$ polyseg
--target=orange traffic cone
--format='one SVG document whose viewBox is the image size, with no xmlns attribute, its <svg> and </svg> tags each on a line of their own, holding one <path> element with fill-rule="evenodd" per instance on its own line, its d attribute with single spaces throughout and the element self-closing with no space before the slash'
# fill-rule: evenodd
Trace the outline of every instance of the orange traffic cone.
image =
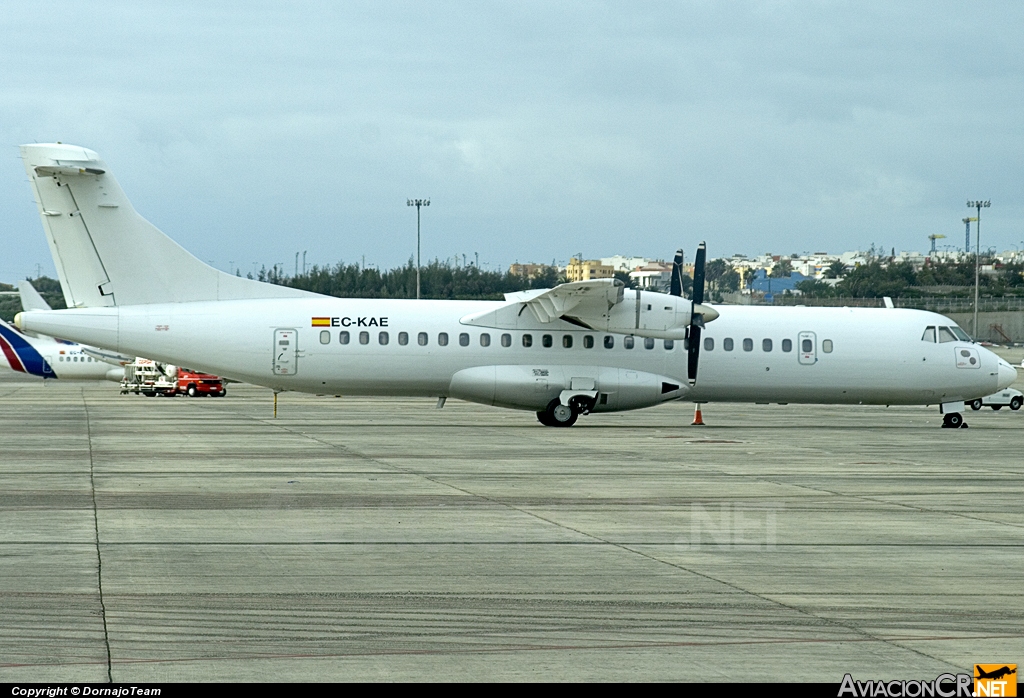
<svg viewBox="0 0 1024 698">
<path fill-rule="evenodd" d="M 694 420 L 691 425 L 696 426 L 704 426 L 705 424 L 702 419 L 701 407 L 701 403 L 695 403 L 695 413 Z"/>
</svg>

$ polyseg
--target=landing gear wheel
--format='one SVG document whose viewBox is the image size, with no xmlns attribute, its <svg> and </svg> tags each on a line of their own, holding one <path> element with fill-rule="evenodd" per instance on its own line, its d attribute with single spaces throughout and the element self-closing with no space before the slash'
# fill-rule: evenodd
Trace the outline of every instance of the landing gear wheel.
<svg viewBox="0 0 1024 698">
<path fill-rule="evenodd" d="M 1024 400 L 1020 397 L 1013 397 L 1010 402 L 1010 409 L 1016 411 L 1020 409 L 1024 404 Z"/>
<path fill-rule="evenodd" d="M 960 413 L 949 413 L 944 415 L 942 428 L 957 428 L 966 427 L 963 417 Z"/>
<path fill-rule="evenodd" d="M 547 426 L 555 426 L 550 420 L 546 411 L 538 411 L 536 414 L 538 420 L 542 425 Z"/>
<path fill-rule="evenodd" d="M 976 411 L 981 409 L 982 405 L 982 399 L 975 399 L 969 403 L 972 410 Z"/>
<path fill-rule="evenodd" d="M 562 427 L 570 427 L 577 421 L 578 413 L 572 407 L 561 404 L 560 400 L 556 398 L 550 402 L 544 413 L 544 419 L 540 419 L 540 413 L 538 413 L 538 417 L 545 426 Z"/>
<path fill-rule="evenodd" d="M 1001 409 L 1002 405 L 992 405 L 991 408 L 995 411 L 997 411 Z"/>
</svg>

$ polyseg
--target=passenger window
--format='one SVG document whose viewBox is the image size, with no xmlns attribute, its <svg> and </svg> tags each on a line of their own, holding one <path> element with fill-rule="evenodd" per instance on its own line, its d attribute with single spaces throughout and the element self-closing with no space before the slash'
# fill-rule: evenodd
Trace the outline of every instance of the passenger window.
<svg viewBox="0 0 1024 698">
<path fill-rule="evenodd" d="M 743 341 L 743 351 L 749 352 L 753 350 L 753 340 L 750 338 L 745 338 Z"/>
<path fill-rule="evenodd" d="M 350 340 L 350 333 L 347 331 L 341 331 L 339 334 L 339 343 L 345 345 L 349 344 Z"/>
<path fill-rule="evenodd" d="M 510 347 L 512 340 L 511 334 L 505 333 L 501 335 L 501 347 Z"/>
<path fill-rule="evenodd" d="M 606 349 L 613 349 L 615 342 L 613 335 L 606 335 L 603 340 L 603 344 Z"/>
<path fill-rule="evenodd" d="M 594 347 L 594 337 L 590 335 L 585 335 L 583 339 L 583 344 L 584 348 L 589 349 Z"/>
<path fill-rule="evenodd" d="M 448 342 L 448 334 L 444 332 L 440 332 L 438 336 L 438 342 L 439 346 L 447 346 Z"/>
<path fill-rule="evenodd" d="M 654 338 L 648 337 L 644 339 L 644 343 L 645 349 L 650 350 L 654 348 L 655 342 Z"/>
<path fill-rule="evenodd" d="M 935 343 L 935 326 L 927 326 L 922 336 L 922 341 Z"/>
<path fill-rule="evenodd" d="M 407 332 L 400 332 L 398 336 L 398 343 L 403 346 L 407 345 L 409 340 L 409 336 Z"/>
<path fill-rule="evenodd" d="M 767 338 L 762 340 L 762 348 L 765 353 L 773 351 L 773 341 L 769 338 Z"/>
<path fill-rule="evenodd" d="M 421 346 L 426 346 L 428 343 L 428 334 L 425 332 L 419 332 L 417 338 L 418 344 Z"/>
<path fill-rule="evenodd" d="M 634 336 L 625 336 L 623 341 L 623 345 L 625 349 L 630 350 L 634 348 L 635 340 Z"/>
<path fill-rule="evenodd" d="M 732 338 L 725 338 L 723 341 L 723 350 L 727 352 L 733 351 L 734 347 L 734 342 Z"/>
<path fill-rule="evenodd" d="M 563 335 L 562 343 L 564 348 L 572 348 L 573 344 L 573 335 Z"/>
<path fill-rule="evenodd" d="M 803 353 L 813 353 L 813 343 L 811 339 L 803 339 L 801 344 Z"/>
<path fill-rule="evenodd" d="M 664 348 L 667 350 L 672 350 L 674 347 L 674 341 L 671 339 L 668 339 L 664 340 Z"/>
<path fill-rule="evenodd" d="M 787 353 L 792 351 L 792 341 L 789 339 L 783 339 L 781 345 L 782 351 Z"/>
<path fill-rule="evenodd" d="M 822 351 L 825 353 L 831 353 L 833 350 L 833 342 L 829 339 L 825 339 L 822 343 Z"/>
<path fill-rule="evenodd" d="M 320 332 L 320 344 L 329 344 L 331 340 L 330 331 L 328 330 L 324 330 Z"/>
<path fill-rule="evenodd" d="M 359 336 L 359 340 L 360 344 L 364 345 L 368 344 L 369 340 L 369 333 L 366 331 L 361 331 Z"/>
<path fill-rule="evenodd" d="M 483 347 L 488 347 L 490 344 L 490 335 L 487 333 L 482 333 L 480 336 L 480 345 Z"/>
<path fill-rule="evenodd" d="M 459 342 L 460 346 L 469 346 L 470 340 L 468 333 L 460 333 L 459 338 Z"/>
<path fill-rule="evenodd" d="M 378 340 L 380 345 L 387 345 L 389 342 L 389 333 L 385 331 L 381 331 L 378 336 Z"/>
<path fill-rule="evenodd" d="M 953 342 L 957 340 L 957 339 L 950 329 L 947 327 L 939 327 L 938 329 L 939 343 Z"/>
<path fill-rule="evenodd" d="M 705 337 L 703 343 L 705 351 L 710 351 L 714 350 L 714 340 L 710 337 Z"/>
<path fill-rule="evenodd" d="M 550 348 L 553 344 L 553 340 L 552 335 L 548 334 L 542 335 L 542 346 L 546 348 Z"/>
<path fill-rule="evenodd" d="M 524 334 L 522 338 L 522 343 L 523 347 L 528 348 L 532 346 L 532 334 Z"/>
</svg>

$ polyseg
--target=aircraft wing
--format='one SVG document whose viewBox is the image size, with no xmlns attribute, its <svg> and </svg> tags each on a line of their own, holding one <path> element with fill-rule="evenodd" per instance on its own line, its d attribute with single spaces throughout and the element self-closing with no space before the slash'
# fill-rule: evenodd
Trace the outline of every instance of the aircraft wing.
<svg viewBox="0 0 1024 698">
<path fill-rule="evenodd" d="M 487 311 L 462 318 L 464 324 L 494 327 L 516 327 L 521 316 L 528 310 L 536 321 L 547 324 L 559 319 L 587 327 L 593 327 L 605 324 L 611 309 L 622 302 L 624 295 L 624 288 L 621 282 L 613 279 L 598 279 L 561 284 L 552 289 L 527 291 L 505 294 L 508 303 L 494 310 Z"/>
<path fill-rule="evenodd" d="M 81 348 L 83 353 L 99 361 L 108 363 L 117 366 L 122 366 L 135 361 L 135 357 L 131 357 L 112 351 L 89 346 L 82 345 Z"/>
</svg>

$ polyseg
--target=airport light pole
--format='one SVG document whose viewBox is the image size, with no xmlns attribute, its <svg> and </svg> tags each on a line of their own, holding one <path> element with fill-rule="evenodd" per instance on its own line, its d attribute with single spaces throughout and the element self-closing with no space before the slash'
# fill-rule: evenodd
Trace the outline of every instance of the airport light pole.
<svg viewBox="0 0 1024 698">
<path fill-rule="evenodd" d="M 416 266 L 416 297 L 418 301 L 421 297 L 421 279 L 420 266 L 421 236 L 420 232 L 421 228 L 421 207 L 430 205 L 430 199 L 407 199 L 407 206 L 415 206 L 417 210 L 417 243 Z"/>
<path fill-rule="evenodd" d="M 979 293 L 980 261 L 980 213 L 981 209 L 990 207 L 990 200 L 983 201 L 979 200 L 974 200 L 966 202 L 969 208 L 976 208 L 977 212 L 976 225 L 976 259 L 975 280 L 973 321 L 972 334 L 975 340 L 978 336 L 978 315 Z"/>
</svg>

